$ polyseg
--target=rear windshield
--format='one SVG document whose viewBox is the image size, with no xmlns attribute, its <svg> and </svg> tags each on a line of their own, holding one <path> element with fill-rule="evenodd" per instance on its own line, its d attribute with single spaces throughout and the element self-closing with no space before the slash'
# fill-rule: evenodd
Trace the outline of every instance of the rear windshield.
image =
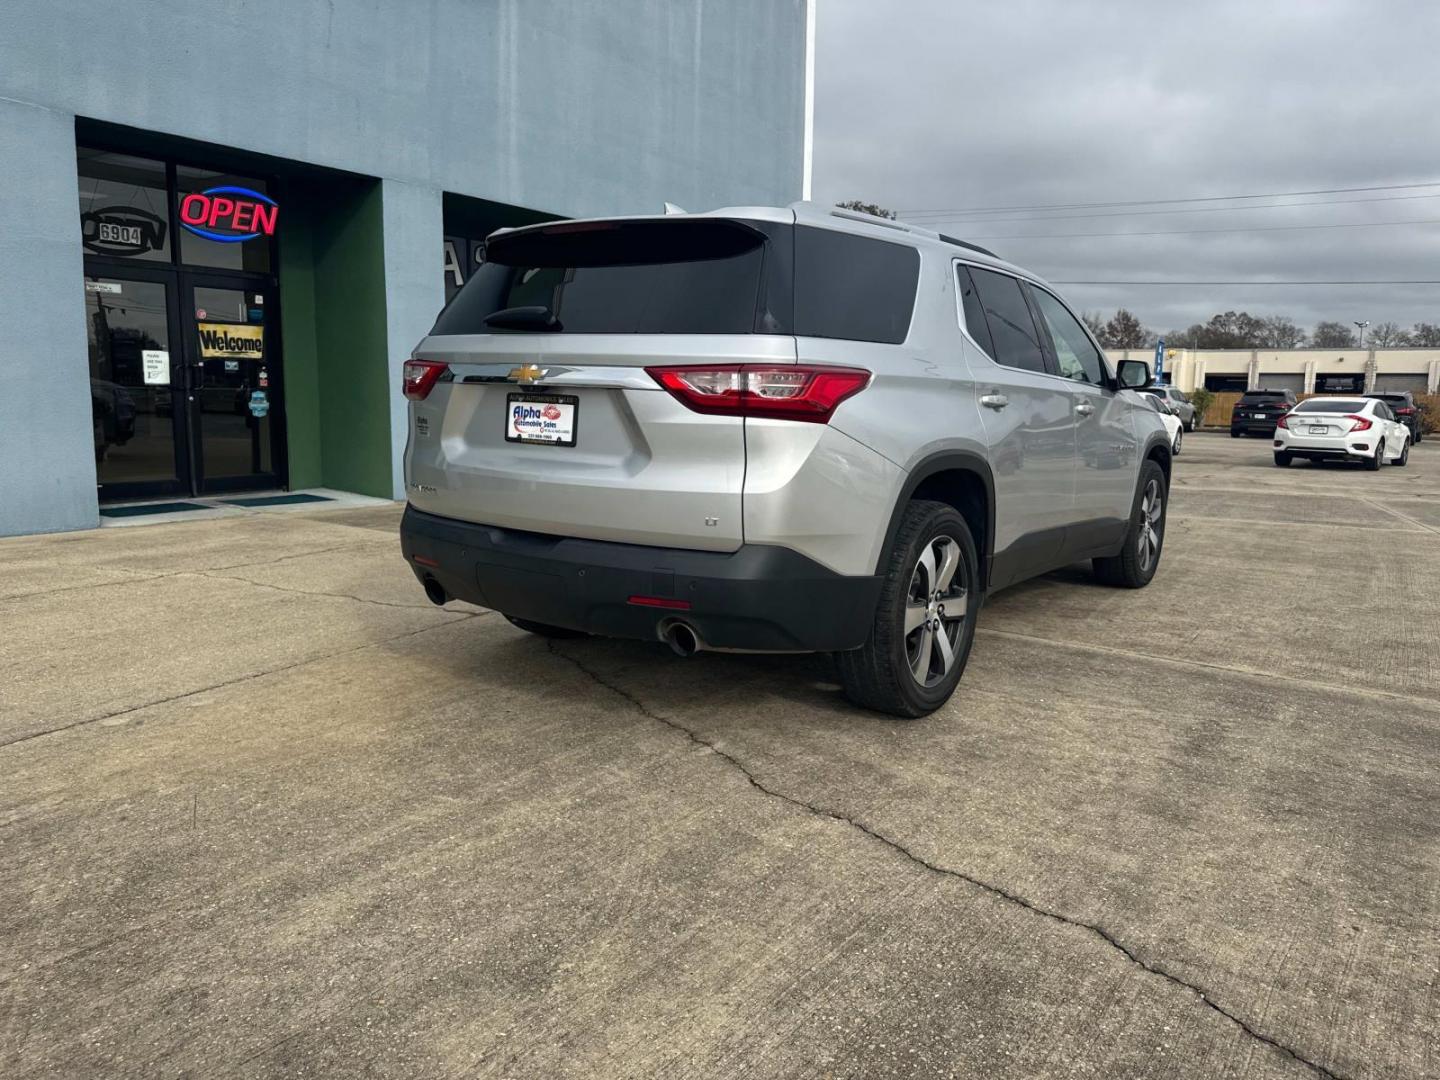
<svg viewBox="0 0 1440 1080">
<path fill-rule="evenodd" d="M 602 223 L 570 222 L 490 239 L 486 260 L 440 315 L 431 333 L 440 335 L 527 332 L 599 334 L 786 334 L 890 343 L 902 343 L 908 334 L 919 273 L 919 254 L 913 247 L 824 229 L 720 218 Z"/>
<path fill-rule="evenodd" d="M 1246 392 L 1241 399 L 1241 403 L 1258 404 L 1271 404 L 1285 401 L 1284 393 L 1276 392 Z"/>
<path fill-rule="evenodd" d="M 1307 400 L 1297 405 L 1293 411 L 1299 413 L 1354 413 L 1363 410 L 1369 402 L 1364 400 L 1317 398 Z"/>
</svg>

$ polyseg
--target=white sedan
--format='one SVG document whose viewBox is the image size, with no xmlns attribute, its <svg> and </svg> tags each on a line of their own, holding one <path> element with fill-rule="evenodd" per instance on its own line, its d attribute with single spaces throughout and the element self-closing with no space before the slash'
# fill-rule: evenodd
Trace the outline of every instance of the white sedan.
<svg viewBox="0 0 1440 1080">
<path fill-rule="evenodd" d="M 1398 421 L 1384 401 L 1357 397 L 1314 397 L 1301 402 L 1278 421 L 1274 439 L 1274 459 L 1277 466 L 1288 466 L 1294 458 L 1301 457 L 1317 462 L 1328 460 L 1363 461 L 1370 470 L 1378 470 L 1382 464 L 1407 465 L 1411 430 Z"/>
<path fill-rule="evenodd" d="M 1142 402 L 1160 415 L 1170 439 L 1172 455 L 1179 455 L 1181 451 L 1184 424 L 1175 408 L 1163 398 L 1147 393 L 1140 393 Z"/>
</svg>

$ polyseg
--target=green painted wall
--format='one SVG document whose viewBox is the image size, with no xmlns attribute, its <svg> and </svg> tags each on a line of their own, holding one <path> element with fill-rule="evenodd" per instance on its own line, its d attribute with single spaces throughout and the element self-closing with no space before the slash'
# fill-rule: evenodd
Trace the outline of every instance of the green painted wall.
<svg viewBox="0 0 1440 1080">
<path fill-rule="evenodd" d="M 281 245 L 281 291 L 290 487 L 322 486 L 388 498 L 391 494 L 389 403 L 381 190 L 377 180 L 337 178 L 320 185 L 294 183 L 287 192 L 285 239 Z"/>
</svg>

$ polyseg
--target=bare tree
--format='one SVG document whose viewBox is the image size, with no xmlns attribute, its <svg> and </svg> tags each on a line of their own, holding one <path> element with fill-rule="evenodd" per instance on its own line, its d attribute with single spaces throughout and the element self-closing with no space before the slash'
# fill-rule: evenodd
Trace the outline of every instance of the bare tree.
<svg viewBox="0 0 1440 1080">
<path fill-rule="evenodd" d="M 1370 329 L 1368 337 L 1371 346 L 1377 348 L 1388 348 L 1403 347 L 1409 344 L 1409 334 L 1393 321 L 1385 321 L 1374 326 Z"/>
<path fill-rule="evenodd" d="M 1356 346 L 1356 338 L 1354 332 L 1348 327 L 1342 323 L 1333 321 L 1320 321 L 1311 336 L 1312 346 L 1319 348 L 1349 348 Z"/>
<path fill-rule="evenodd" d="M 861 200 L 848 200 L 834 204 L 839 208 L 847 209 L 886 219 L 894 220 L 898 217 L 895 212 L 874 203 L 865 202 Z"/>
<path fill-rule="evenodd" d="M 1415 347 L 1440 348 L 1440 326 L 1427 323 L 1416 323 L 1408 333 L 1410 344 Z"/>
<path fill-rule="evenodd" d="M 1106 325 L 1106 334 L 1110 340 L 1109 348 L 1130 349 L 1141 348 L 1154 343 L 1154 335 L 1143 326 L 1137 317 L 1125 309 L 1120 308 Z"/>
<path fill-rule="evenodd" d="M 1264 317 L 1261 321 L 1260 339 L 1256 347 L 1291 349 L 1303 346 L 1306 338 L 1305 332 L 1290 317 L 1278 316 Z"/>
<path fill-rule="evenodd" d="M 1094 336 L 1102 347 L 1107 349 L 1113 347 L 1108 335 L 1108 331 L 1105 320 L 1100 312 L 1088 312 L 1082 316 L 1084 323 Z"/>
</svg>

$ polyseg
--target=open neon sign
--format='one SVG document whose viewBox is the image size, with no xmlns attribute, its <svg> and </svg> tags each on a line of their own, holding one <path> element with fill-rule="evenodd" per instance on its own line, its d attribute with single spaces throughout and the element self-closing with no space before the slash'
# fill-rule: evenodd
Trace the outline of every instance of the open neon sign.
<svg viewBox="0 0 1440 1080">
<path fill-rule="evenodd" d="M 183 228 L 209 240 L 226 243 L 243 242 L 263 236 L 274 236 L 278 215 L 278 206 L 273 199 L 252 189 L 236 186 L 221 186 L 185 195 L 180 204 L 180 222 Z"/>
</svg>

